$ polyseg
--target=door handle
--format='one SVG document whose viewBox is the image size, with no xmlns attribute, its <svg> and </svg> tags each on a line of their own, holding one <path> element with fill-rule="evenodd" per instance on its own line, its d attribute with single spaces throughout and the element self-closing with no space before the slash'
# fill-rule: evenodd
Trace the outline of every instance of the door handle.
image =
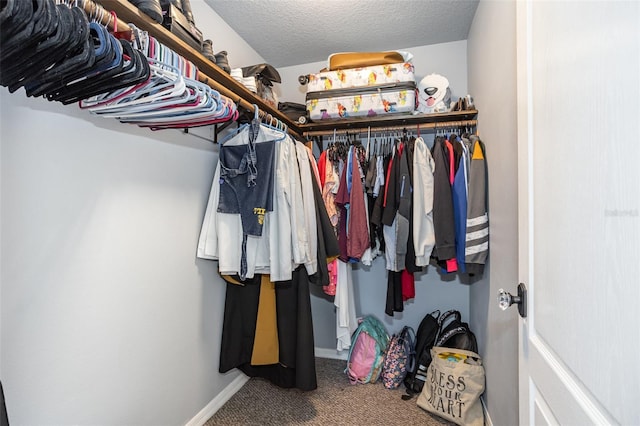
<svg viewBox="0 0 640 426">
<path fill-rule="evenodd" d="M 513 304 L 517 304 L 519 314 L 522 318 L 526 318 L 526 298 L 527 292 L 525 284 L 520 283 L 517 288 L 518 292 L 517 296 L 512 295 L 508 292 L 501 288 L 498 292 L 498 304 L 501 309 L 505 310 Z"/>
</svg>

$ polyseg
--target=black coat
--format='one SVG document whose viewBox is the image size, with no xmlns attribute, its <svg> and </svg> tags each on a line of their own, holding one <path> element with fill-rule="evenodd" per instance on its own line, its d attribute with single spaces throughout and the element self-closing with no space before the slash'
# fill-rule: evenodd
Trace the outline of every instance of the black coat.
<svg viewBox="0 0 640 426">
<path fill-rule="evenodd" d="M 450 180 L 450 170 L 449 153 L 442 137 L 436 137 L 432 152 L 433 158 L 435 163 L 434 182 L 433 217 L 436 244 L 433 251 L 432 256 L 437 258 L 438 263 L 440 263 L 456 257 L 455 232 L 455 228 L 451 185 Z"/>
<path fill-rule="evenodd" d="M 258 273 L 254 278 L 244 281 L 242 286 L 227 280 L 219 371 L 224 373 L 234 368 L 238 368 L 250 377 L 262 377 L 281 387 L 288 388 L 297 388 L 305 391 L 317 389 L 314 348 L 314 338 L 310 303 L 309 280 L 305 267 L 301 265 L 293 273 L 292 280 L 276 282 L 276 310 L 279 346 L 279 364 L 254 366 L 251 363 L 256 326 L 261 277 Z"/>
</svg>

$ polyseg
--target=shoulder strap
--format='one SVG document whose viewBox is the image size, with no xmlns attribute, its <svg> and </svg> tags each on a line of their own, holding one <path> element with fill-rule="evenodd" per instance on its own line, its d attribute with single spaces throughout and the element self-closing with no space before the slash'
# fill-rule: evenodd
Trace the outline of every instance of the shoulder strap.
<svg viewBox="0 0 640 426">
<path fill-rule="evenodd" d="M 439 323 L 440 311 L 436 310 L 429 314 L 425 315 L 421 321 L 418 327 L 416 335 L 416 346 L 423 346 L 426 341 L 434 331 L 435 331 L 437 338 L 437 333 L 439 329 Z M 435 330 L 433 328 L 435 322 Z"/>
<path fill-rule="evenodd" d="M 362 330 L 362 327 L 358 326 L 358 327 L 354 333 L 354 334 L 351 340 L 351 344 L 349 350 L 348 357 L 347 355 L 347 360 L 350 360 L 351 358 L 352 352 L 354 348 L 356 342 L 359 335 Z"/>
<path fill-rule="evenodd" d="M 441 345 L 452 337 L 459 334 L 465 334 L 469 331 L 467 327 L 461 326 L 460 326 L 447 331 L 445 334 L 439 337 L 435 345 L 436 346 L 441 346 Z"/>
<path fill-rule="evenodd" d="M 442 329 L 444 325 L 449 318 L 453 316 L 459 321 L 461 321 L 461 315 L 459 311 L 455 310 L 449 310 L 440 315 L 438 319 L 438 323 L 440 327 L 440 329 Z"/>
<path fill-rule="evenodd" d="M 414 329 L 412 327 L 408 326 L 408 332 L 407 334 L 410 339 L 411 339 L 412 343 L 415 343 L 416 337 L 416 333 Z"/>
<path fill-rule="evenodd" d="M 408 363 L 406 367 L 406 371 L 415 371 L 416 358 L 415 353 L 416 353 L 415 344 L 415 334 L 414 329 L 408 326 L 405 326 L 402 331 L 402 335 L 404 340 L 404 343 L 408 358 Z"/>
<path fill-rule="evenodd" d="M 435 341 L 437 342 L 440 341 L 440 337 L 448 325 L 455 323 L 461 324 L 461 313 L 457 310 L 450 310 L 443 313 L 438 319 L 438 330 Z"/>
<path fill-rule="evenodd" d="M 412 327 L 408 326 L 404 326 L 402 332 L 401 331 L 401 336 L 405 342 L 407 342 L 411 348 L 415 351 L 415 344 L 416 336 L 415 332 Z"/>
</svg>

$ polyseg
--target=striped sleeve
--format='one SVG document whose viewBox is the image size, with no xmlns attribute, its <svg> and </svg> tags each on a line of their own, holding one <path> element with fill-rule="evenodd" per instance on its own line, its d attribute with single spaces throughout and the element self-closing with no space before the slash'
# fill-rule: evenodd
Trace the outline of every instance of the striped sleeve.
<svg viewBox="0 0 640 426">
<path fill-rule="evenodd" d="M 489 223 L 487 209 L 486 159 L 484 153 L 484 147 L 481 141 L 476 137 L 472 137 L 472 152 L 470 164 L 469 177 L 469 187 L 467 211 L 467 222 L 465 256 L 465 263 L 471 267 L 469 272 L 474 270 L 480 274 L 487 259 L 489 248 Z"/>
</svg>

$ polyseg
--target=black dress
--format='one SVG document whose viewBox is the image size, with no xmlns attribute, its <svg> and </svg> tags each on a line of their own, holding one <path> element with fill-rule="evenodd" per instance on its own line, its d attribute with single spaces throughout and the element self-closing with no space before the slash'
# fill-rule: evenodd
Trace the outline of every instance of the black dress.
<svg viewBox="0 0 640 426">
<path fill-rule="evenodd" d="M 293 271 L 292 280 L 276 282 L 276 309 L 279 349 L 279 364 L 253 366 L 251 362 L 257 317 L 261 275 L 257 275 L 253 278 L 245 281 L 240 285 L 227 281 L 219 372 L 224 373 L 234 368 L 238 368 L 250 377 L 262 377 L 281 387 L 288 388 L 296 388 L 307 391 L 317 389 L 314 349 L 314 343 L 309 286 L 309 278 L 305 269 L 303 265 Z"/>
</svg>

